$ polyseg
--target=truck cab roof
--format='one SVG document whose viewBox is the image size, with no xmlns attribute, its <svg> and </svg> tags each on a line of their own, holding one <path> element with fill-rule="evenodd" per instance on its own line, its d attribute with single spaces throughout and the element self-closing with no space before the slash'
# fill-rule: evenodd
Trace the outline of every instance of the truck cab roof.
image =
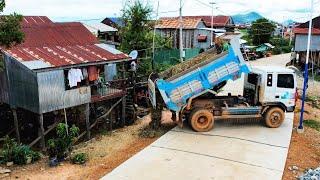
<svg viewBox="0 0 320 180">
<path fill-rule="evenodd" d="M 252 72 L 257 73 L 272 73 L 270 72 L 275 73 L 289 73 L 291 74 L 295 72 L 291 69 L 285 68 L 287 67 L 271 66 L 253 66 L 252 68 Z"/>
</svg>

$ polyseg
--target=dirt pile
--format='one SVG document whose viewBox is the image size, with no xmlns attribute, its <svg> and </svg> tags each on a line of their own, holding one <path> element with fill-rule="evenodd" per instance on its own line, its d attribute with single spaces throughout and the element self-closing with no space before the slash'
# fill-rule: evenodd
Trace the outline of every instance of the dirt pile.
<svg viewBox="0 0 320 180">
<path fill-rule="evenodd" d="M 175 77 L 179 76 L 179 74 L 183 73 L 186 71 L 190 71 L 202 65 L 203 64 L 205 64 L 217 59 L 225 55 L 227 53 L 223 53 L 218 55 L 217 54 L 215 49 L 211 49 L 207 51 L 203 53 L 202 53 L 195 57 L 189 60 L 185 61 L 170 68 L 165 71 L 164 71 L 159 74 L 160 78 L 165 79 L 175 79 Z"/>
</svg>

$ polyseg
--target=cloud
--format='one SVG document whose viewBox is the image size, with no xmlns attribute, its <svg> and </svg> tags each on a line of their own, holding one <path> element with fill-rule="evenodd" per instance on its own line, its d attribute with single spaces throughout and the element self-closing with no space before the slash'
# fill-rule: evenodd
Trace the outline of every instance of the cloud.
<svg viewBox="0 0 320 180">
<path fill-rule="evenodd" d="M 45 15 L 54 18 L 62 17 L 83 19 L 100 18 L 107 16 L 121 15 L 121 10 L 125 2 L 129 3 L 135 0 L 40 0 L 7 0 L 7 6 L 5 9 L 4 13 L 9 14 L 7 13 L 17 12 L 26 15 Z M 308 19 L 309 1 L 299 0 L 284 1 L 274 0 L 263 1 L 259 0 L 215 0 L 217 9 L 214 10 L 214 14 L 223 14 L 230 15 L 248 12 L 255 11 L 270 19 L 278 21 L 282 21 L 286 19 L 292 19 L 300 21 L 304 21 Z M 184 5 L 183 10 L 183 15 L 206 15 L 211 14 L 211 9 L 209 5 L 210 0 L 183 0 Z M 179 0 L 160 0 L 160 16 L 178 16 Z M 142 1 L 147 2 L 156 10 L 158 0 L 144 0 Z M 319 14 L 320 5 L 317 5 L 315 15 Z M 167 12 L 169 11 L 175 11 L 173 12 Z"/>
</svg>

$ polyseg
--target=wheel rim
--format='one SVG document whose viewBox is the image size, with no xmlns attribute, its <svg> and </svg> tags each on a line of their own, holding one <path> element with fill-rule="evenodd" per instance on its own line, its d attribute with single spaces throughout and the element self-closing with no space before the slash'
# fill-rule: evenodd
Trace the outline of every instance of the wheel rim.
<svg viewBox="0 0 320 180">
<path fill-rule="evenodd" d="M 274 125 L 278 125 L 281 121 L 281 114 L 278 112 L 273 112 L 270 117 L 271 124 Z"/>
<path fill-rule="evenodd" d="M 209 120 L 207 116 L 202 115 L 197 119 L 196 124 L 197 126 L 202 129 L 207 128 L 209 125 Z"/>
</svg>

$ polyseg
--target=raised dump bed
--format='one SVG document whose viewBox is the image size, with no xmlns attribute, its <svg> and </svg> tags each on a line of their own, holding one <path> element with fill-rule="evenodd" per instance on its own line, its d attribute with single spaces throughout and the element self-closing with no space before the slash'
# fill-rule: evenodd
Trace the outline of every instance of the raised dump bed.
<svg viewBox="0 0 320 180">
<path fill-rule="evenodd" d="M 195 63 L 191 62 L 187 62 L 177 65 L 182 68 L 173 67 L 176 69 L 176 72 L 172 73 L 172 69 L 164 73 L 160 73 L 160 79 L 156 79 L 155 83 L 149 79 L 149 86 L 152 104 L 156 107 L 155 88 L 157 87 L 167 107 L 168 108 L 173 111 L 178 112 L 182 109 L 183 106 L 186 106 L 188 99 L 205 93 L 206 92 L 210 91 L 216 86 L 225 81 L 238 79 L 242 73 L 249 73 L 250 71 L 244 61 L 239 48 L 237 50 L 237 46 L 232 45 L 227 53 L 211 56 L 206 55 L 201 59 L 196 61 Z M 189 65 L 188 67 L 182 67 L 184 66 Z"/>
</svg>

